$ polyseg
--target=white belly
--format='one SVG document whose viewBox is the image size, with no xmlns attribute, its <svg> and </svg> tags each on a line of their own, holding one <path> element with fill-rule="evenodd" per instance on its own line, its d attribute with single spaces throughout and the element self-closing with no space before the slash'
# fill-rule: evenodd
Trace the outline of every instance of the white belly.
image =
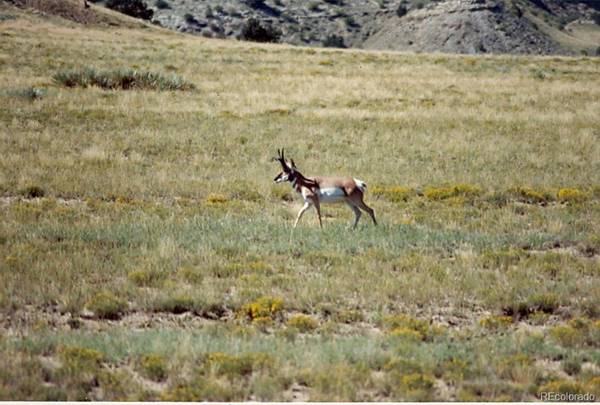
<svg viewBox="0 0 600 405">
<path fill-rule="evenodd" d="M 318 196 L 321 203 L 333 203 L 344 202 L 346 195 L 343 189 L 337 188 L 322 188 L 315 190 Z"/>
</svg>

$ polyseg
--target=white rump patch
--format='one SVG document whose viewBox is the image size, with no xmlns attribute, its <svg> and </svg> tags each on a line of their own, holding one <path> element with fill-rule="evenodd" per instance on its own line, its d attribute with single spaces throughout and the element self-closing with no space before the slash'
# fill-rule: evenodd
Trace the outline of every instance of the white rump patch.
<svg viewBox="0 0 600 405">
<path fill-rule="evenodd" d="M 334 187 L 330 188 L 321 188 L 317 190 L 318 197 L 321 203 L 332 203 L 341 202 L 345 200 L 346 195 L 343 189 Z"/>
<path fill-rule="evenodd" d="M 364 181 L 354 178 L 353 179 L 357 187 L 363 192 L 364 192 L 366 187 L 366 183 Z"/>
</svg>

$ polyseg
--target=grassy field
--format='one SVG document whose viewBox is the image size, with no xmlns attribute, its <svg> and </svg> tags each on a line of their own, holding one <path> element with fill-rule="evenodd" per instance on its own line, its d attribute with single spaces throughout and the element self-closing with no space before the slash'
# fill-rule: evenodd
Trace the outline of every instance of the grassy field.
<svg viewBox="0 0 600 405">
<path fill-rule="evenodd" d="M 154 28 L 85 26 L 0 5 L 0 399 L 195 400 L 535 400 L 543 392 L 600 393 L 600 58 L 485 56 L 481 57 L 328 50 L 194 38 Z M 324 230 L 318 228 L 315 211 L 308 211 L 297 230 L 290 227 L 301 202 L 288 185 L 271 184 L 279 168 L 271 159 L 282 146 L 306 174 L 350 174 L 368 183 L 366 202 L 374 208 L 381 226 L 375 227 L 364 216 L 356 232 L 348 229 L 354 214 L 346 207 L 324 206 Z M 65 87 L 56 79 L 69 70 L 90 68 L 102 77 L 117 68 L 153 72 L 194 85 L 182 91 Z"/>
</svg>

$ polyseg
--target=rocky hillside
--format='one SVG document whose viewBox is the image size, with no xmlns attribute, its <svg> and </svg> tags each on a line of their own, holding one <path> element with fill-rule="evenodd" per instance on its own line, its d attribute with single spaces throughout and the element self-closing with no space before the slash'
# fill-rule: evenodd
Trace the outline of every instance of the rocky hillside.
<svg viewBox="0 0 600 405">
<path fill-rule="evenodd" d="M 537 54 L 583 54 L 594 55 L 600 53 L 600 0 L 308 0 L 144 0 L 153 11 L 152 21 L 170 29 L 208 37 L 239 38 L 245 24 L 254 17 L 263 27 L 271 27 L 280 32 L 279 41 L 298 45 L 344 47 L 421 52 Z M 107 0 L 94 0 L 103 5 Z"/>
<path fill-rule="evenodd" d="M 465 0 L 450 0 L 408 13 L 402 18 L 388 18 L 382 22 L 382 29 L 365 40 L 363 46 L 369 48 L 456 53 L 470 53 L 554 54 L 567 52 L 557 42 L 543 33 L 528 18 L 523 18 L 518 9 L 506 7 L 505 3 L 497 1 Z"/>
<path fill-rule="evenodd" d="M 592 21 L 600 3 L 593 0 L 449 0 L 442 1 L 424 0 L 381 0 L 375 1 L 353 0 L 244 0 L 149 0 L 149 6 L 155 9 L 154 20 L 162 25 L 176 30 L 208 36 L 227 37 L 238 37 L 245 21 L 257 17 L 263 24 L 277 27 L 282 33 L 281 40 L 287 43 L 317 46 L 325 44 L 370 49 L 385 49 L 422 52 L 539 54 L 564 54 L 583 53 L 594 54 L 600 46 L 600 27 Z"/>
</svg>

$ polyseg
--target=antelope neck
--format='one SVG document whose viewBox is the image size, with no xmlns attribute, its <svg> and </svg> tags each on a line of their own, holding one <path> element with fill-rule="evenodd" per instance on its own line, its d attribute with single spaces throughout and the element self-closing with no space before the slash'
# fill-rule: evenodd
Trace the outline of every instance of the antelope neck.
<svg viewBox="0 0 600 405">
<path fill-rule="evenodd" d="M 299 193 L 301 193 L 302 187 L 308 187 L 309 180 L 308 182 L 301 173 L 297 172 L 296 173 L 292 182 L 292 187 Z"/>
</svg>

